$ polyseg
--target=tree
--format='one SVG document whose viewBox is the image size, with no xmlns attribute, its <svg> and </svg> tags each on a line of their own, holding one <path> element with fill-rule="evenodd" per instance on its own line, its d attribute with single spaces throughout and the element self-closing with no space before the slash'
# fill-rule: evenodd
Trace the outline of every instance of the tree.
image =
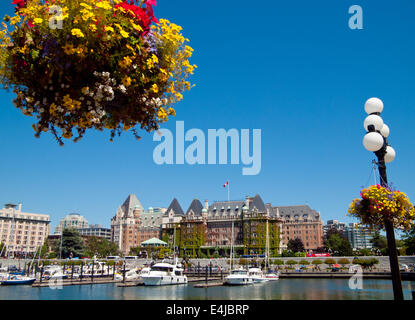
<svg viewBox="0 0 415 320">
<path fill-rule="evenodd" d="M 314 265 L 319 265 L 323 263 L 321 260 L 317 259 L 315 260 L 313 260 L 312 263 Z"/>
<path fill-rule="evenodd" d="M 336 255 L 341 256 L 350 256 L 353 254 L 353 250 L 349 241 L 341 236 L 337 233 L 332 233 L 329 237 L 326 242 L 327 249 L 331 249 L 331 251 L 336 253 Z"/>
<path fill-rule="evenodd" d="M 415 224 L 411 229 L 404 234 L 403 238 L 403 242 L 406 248 L 406 254 L 409 255 L 415 255 Z"/>
<path fill-rule="evenodd" d="M 379 231 L 376 231 L 374 237 L 369 241 L 372 243 L 373 247 L 374 248 L 381 251 L 383 249 L 387 248 L 387 240 L 385 236 L 382 235 L 381 236 Z"/>
<path fill-rule="evenodd" d="M 82 238 L 80 232 L 73 228 L 63 229 L 62 236 L 62 258 L 77 257 L 82 257 L 85 249 Z M 61 241 L 56 241 L 54 250 L 57 256 L 60 257 L 60 247 Z"/>
<path fill-rule="evenodd" d="M 345 258 L 342 258 L 338 260 L 337 263 L 343 266 L 351 263 L 350 262 L 349 260 Z"/>
<path fill-rule="evenodd" d="M 287 249 L 295 253 L 298 252 L 302 252 L 305 250 L 304 245 L 301 239 L 300 238 L 296 238 L 294 239 L 290 239 L 287 244 Z"/>
<path fill-rule="evenodd" d="M 108 240 L 104 238 L 93 236 L 94 237 L 89 237 L 88 240 L 85 250 L 85 255 L 89 257 L 94 257 L 92 256 L 97 255 L 99 257 L 106 257 L 112 255 L 119 255 L 119 252 L 118 247 L 115 243 Z"/>
</svg>

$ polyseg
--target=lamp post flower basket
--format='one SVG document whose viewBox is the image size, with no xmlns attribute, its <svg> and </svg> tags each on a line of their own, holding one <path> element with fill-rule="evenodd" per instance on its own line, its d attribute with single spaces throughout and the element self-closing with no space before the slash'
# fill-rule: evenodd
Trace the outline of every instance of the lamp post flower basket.
<svg viewBox="0 0 415 320">
<path fill-rule="evenodd" d="M 389 188 L 378 185 L 374 185 L 360 191 L 361 199 L 354 199 L 348 210 L 349 215 L 359 218 L 362 224 L 378 230 L 384 229 L 385 220 L 391 221 L 394 227 L 403 230 L 409 230 L 413 224 L 415 219 L 415 209 L 406 194 L 400 191 L 393 191 Z"/>
<path fill-rule="evenodd" d="M 159 128 L 160 123 L 175 115 L 174 104 L 183 99 L 183 93 L 193 87 L 188 79 L 197 66 L 190 64 L 193 49 L 187 45 L 188 40 L 181 34 L 182 28 L 164 19 L 158 20 L 154 15 L 155 0 L 14 0 L 15 13 L 13 17 L 5 16 L 0 33 L 0 80 L 4 87 L 12 89 L 16 95 L 13 103 L 25 115 L 35 117 L 37 121 L 33 126 L 37 138 L 43 132 L 51 131 L 62 146 L 63 138 L 78 141 L 88 129 L 111 130 L 111 139 L 130 129 L 138 139 L 137 128 L 150 132 Z"/>
</svg>

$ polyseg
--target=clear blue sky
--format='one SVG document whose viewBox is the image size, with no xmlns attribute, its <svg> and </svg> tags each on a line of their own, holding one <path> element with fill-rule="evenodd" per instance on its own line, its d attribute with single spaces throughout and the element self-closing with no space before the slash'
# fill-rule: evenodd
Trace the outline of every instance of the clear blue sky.
<svg viewBox="0 0 415 320">
<path fill-rule="evenodd" d="M 168 206 L 173 197 L 177 197 L 185 211 L 193 198 L 219 200 L 228 198 L 222 183 L 231 182 L 231 199 L 242 199 L 247 195 L 260 194 L 264 201 L 279 205 L 309 204 L 311 208 L 321 212 L 323 220 L 334 219 L 351 222 L 346 213 L 349 203 L 358 196 L 361 186 L 368 184 L 373 154 L 365 150 L 362 144 L 365 100 L 374 96 L 383 99 L 385 106 L 382 116 L 391 129 L 390 142 L 397 152 L 396 160 L 388 166 L 388 178 L 415 202 L 414 179 L 415 61 L 415 3 L 411 1 L 261 1 L 257 2 L 237 0 L 220 1 L 158 0 L 156 14 L 182 26 L 195 51 L 192 62 L 200 66 L 192 80 L 197 84 L 177 106 L 177 117 L 164 126 L 174 131 L 176 120 L 184 120 L 186 129 L 199 128 L 206 132 L 211 128 L 262 129 L 262 170 L 258 176 L 242 176 L 242 165 L 215 165 L 195 166 L 185 165 L 159 166 L 153 163 L 153 150 L 158 143 L 152 141 L 152 134 L 142 133 L 143 139 L 139 143 L 128 133 L 110 143 L 109 132 L 89 132 L 79 143 L 68 142 L 63 148 L 57 145 L 51 135 L 45 134 L 39 139 L 33 138 L 32 119 L 21 114 L 11 103 L 13 94 L 0 91 L 0 163 L 1 167 L 0 203 L 22 202 L 25 211 L 51 214 L 52 232 L 61 217 L 71 212 L 79 212 L 91 222 L 109 226 L 111 217 L 130 193 L 135 193 L 145 206 Z M 348 8 L 355 3 L 363 7 L 364 30 L 350 30 Z M 5 4 L 0 10 L 3 15 L 11 11 Z"/>
</svg>

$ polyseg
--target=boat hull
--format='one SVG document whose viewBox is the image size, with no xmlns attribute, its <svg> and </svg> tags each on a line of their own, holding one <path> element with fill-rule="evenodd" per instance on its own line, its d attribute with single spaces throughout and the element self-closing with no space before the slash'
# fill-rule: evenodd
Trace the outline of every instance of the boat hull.
<svg viewBox="0 0 415 320">
<path fill-rule="evenodd" d="M 225 283 L 225 284 L 230 285 L 246 285 L 253 284 L 253 279 L 251 278 L 246 277 L 242 278 L 238 277 L 227 277 Z"/>
<path fill-rule="evenodd" d="M 186 284 L 188 283 L 187 278 L 188 277 L 182 276 L 174 276 L 176 277 L 168 276 L 159 276 L 143 275 L 141 277 L 143 281 L 145 286 L 154 286 L 173 285 Z"/>
<path fill-rule="evenodd" d="M 1 281 L 1 285 L 5 286 L 16 285 L 32 285 L 36 279 L 31 279 L 27 280 L 7 280 Z"/>
</svg>

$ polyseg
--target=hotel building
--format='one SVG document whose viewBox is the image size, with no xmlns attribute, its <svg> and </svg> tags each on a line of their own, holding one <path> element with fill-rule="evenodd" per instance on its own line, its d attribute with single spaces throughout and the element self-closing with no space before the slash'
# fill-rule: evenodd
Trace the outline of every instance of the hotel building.
<svg viewBox="0 0 415 320">
<path fill-rule="evenodd" d="M 312 209 L 307 205 L 299 205 L 295 206 L 277 206 L 272 208 L 282 220 L 281 238 L 283 249 L 287 249 L 288 240 L 297 238 L 301 239 L 306 250 L 314 250 L 323 246 L 323 221 L 321 220 L 320 213 Z"/>
<path fill-rule="evenodd" d="M 162 217 L 166 210 L 165 208 L 150 208 L 146 212 L 136 195 L 130 194 L 122 205 L 118 209 L 115 216 L 111 219 L 111 240 L 116 243 L 123 254 L 129 254 L 131 248 L 140 246 L 143 241 L 153 238 L 159 238 L 161 229 Z"/>
<path fill-rule="evenodd" d="M 0 210 L 0 242 L 4 243 L 6 247 L 3 256 L 7 251 L 7 254 L 13 256 L 17 254 L 31 253 L 35 253 L 38 248 L 43 245 L 45 240 L 50 232 L 50 215 L 46 214 L 32 213 L 22 212 L 22 206 L 20 202 L 17 207 L 7 206 Z"/>
</svg>

